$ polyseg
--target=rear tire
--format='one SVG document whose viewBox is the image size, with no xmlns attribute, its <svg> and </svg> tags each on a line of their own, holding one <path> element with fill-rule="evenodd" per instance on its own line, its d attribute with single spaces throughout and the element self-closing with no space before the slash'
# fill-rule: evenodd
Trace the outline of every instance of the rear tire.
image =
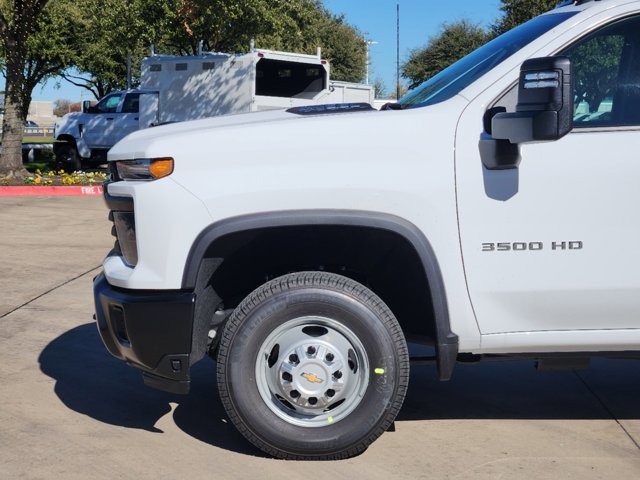
<svg viewBox="0 0 640 480">
<path fill-rule="evenodd" d="M 68 143 L 58 146 L 56 153 L 56 165 L 58 169 L 63 169 L 69 173 L 80 170 L 82 166 L 80 157 L 76 148 L 76 147 Z"/>
<path fill-rule="evenodd" d="M 301 272 L 277 278 L 256 289 L 236 308 L 223 329 L 219 345 L 217 371 L 220 397 L 229 417 L 239 431 L 253 444 L 268 454 L 284 459 L 341 459 L 359 454 L 390 427 L 400 409 L 407 390 L 409 371 L 409 358 L 405 339 L 395 318 L 386 305 L 371 291 L 357 282 L 335 274 L 320 272 Z"/>
</svg>

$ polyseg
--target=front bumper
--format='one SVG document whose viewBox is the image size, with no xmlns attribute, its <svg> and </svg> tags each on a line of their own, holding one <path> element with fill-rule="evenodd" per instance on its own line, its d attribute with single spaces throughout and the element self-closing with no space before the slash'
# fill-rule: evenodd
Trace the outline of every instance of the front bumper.
<svg viewBox="0 0 640 480">
<path fill-rule="evenodd" d="M 94 279 L 94 297 L 98 330 L 106 347 L 114 356 L 143 371 L 144 382 L 149 386 L 174 393 L 188 393 L 190 384 L 189 369 L 189 357 L 191 352 L 195 294 L 191 292 L 175 291 L 136 291 L 123 289 L 111 286 L 102 273 Z"/>
</svg>

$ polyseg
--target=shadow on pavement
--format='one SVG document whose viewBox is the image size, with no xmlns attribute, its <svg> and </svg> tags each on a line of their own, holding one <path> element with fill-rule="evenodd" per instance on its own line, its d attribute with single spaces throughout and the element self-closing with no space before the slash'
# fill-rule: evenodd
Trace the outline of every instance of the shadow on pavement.
<svg viewBox="0 0 640 480">
<path fill-rule="evenodd" d="M 442 419 L 585 419 L 640 419 L 640 362 L 628 360 L 597 360 L 593 361 L 591 369 L 582 371 L 536 372 L 531 361 L 515 361 L 457 366 L 451 382 L 438 382 L 433 366 L 417 366 L 412 369 L 410 388 L 398 421 Z M 41 370 L 56 381 L 55 393 L 68 408 L 107 424 L 162 433 L 155 425 L 159 419 L 171 411 L 170 402 L 177 405 L 173 413 L 175 424 L 186 433 L 201 441 L 224 449 L 255 456 L 265 456 L 241 437 L 227 418 L 215 388 L 215 364 L 205 359 L 192 368 L 192 386 L 190 394 L 185 396 L 160 392 L 144 386 L 139 372 L 109 355 L 100 340 L 94 324 L 89 323 L 70 330 L 48 344 L 39 357 Z"/>
<path fill-rule="evenodd" d="M 241 436 L 227 419 L 224 409 L 218 398 L 215 383 L 215 364 L 204 359 L 192 369 L 192 387 L 189 395 L 176 395 L 155 390 L 143 385 L 141 373 L 114 358 L 107 352 L 100 339 L 95 324 L 89 323 L 72 329 L 50 342 L 40 354 L 39 361 L 42 372 L 56 380 L 55 393 L 68 408 L 107 424 L 162 433 L 155 425 L 157 421 L 171 411 L 170 402 L 176 404 L 173 414 L 174 421 L 181 430 L 199 440 L 224 449 L 255 456 L 265 456 L 262 452 L 255 448 Z"/>
<path fill-rule="evenodd" d="M 640 404 L 636 401 L 640 394 L 640 360 L 618 360 L 597 358 L 592 360 L 590 368 L 576 371 L 536 371 L 534 361 L 522 360 L 487 362 L 476 364 L 458 364 L 450 382 L 439 382 L 432 367 L 417 367 L 412 369 L 408 394 L 398 420 L 449 419 L 492 419 L 571 420 L 612 419 L 640 419 Z"/>
</svg>

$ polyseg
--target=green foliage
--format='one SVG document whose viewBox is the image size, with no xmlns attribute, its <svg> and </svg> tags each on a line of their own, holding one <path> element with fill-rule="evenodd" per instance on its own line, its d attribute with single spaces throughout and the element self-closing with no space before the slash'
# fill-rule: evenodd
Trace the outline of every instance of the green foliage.
<svg viewBox="0 0 640 480">
<path fill-rule="evenodd" d="M 588 103 L 590 112 L 596 112 L 600 104 L 607 96 L 612 96 L 618 83 L 618 66 L 624 46 L 624 37 L 620 35 L 609 35 L 592 38 L 569 49 L 565 54 L 572 59 L 574 71 L 575 91 L 576 97 L 575 102 L 576 106 L 584 101 Z"/>
<path fill-rule="evenodd" d="M 23 129 L 23 123 L 27 114 L 33 90 L 37 84 L 60 73 L 68 61 L 67 38 L 71 31 L 68 21 L 72 16 L 72 3 L 60 0 L 51 2 L 44 0 L 0 0 L 0 68 L 6 78 L 6 93 L 2 135 L 3 150 L 0 159 L 0 172 L 18 176 L 23 175 L 21 144 Z"/>
<path fill-rule="evenodd" d="M 318 47 L 322 48 L 324 58 L 330 62 L 333 79 L 349 81 L 360 81 L 364 77 L 366 48 L 362 33 L 346 23 L 343 17 L 333 15 L 323 7 L 319 0 L 197 0 L 168 1 L 167 6 L 167 28 L 158 42 L 161 49 L 170 53 L 195 54 L 201 39 L 205 50 L 235 53 L 247 52 L 252 38 L 258 48 L 315 54 Z"/>
<path fill-rule="evenodd" d="M 326 10 L 319 0 L 79 0 L 85 13 L 82 28 L 76 35 L 78 41 L 76 57 L 73 62 L 77 72 L 67 72 L 65 76 L 70 82 L 90 89 L 98 99 L 111 90 L 125 88 L 127 56 L 131 55 L 135 87 L 142 58 L 146 55 L 152 43 L 160 53 L 191 55 L 197 54 L 201 40 L 205 51 L 239 53 L 248 52 L 251 39 L 255 39 L 257 48 L 315 53 L 318 46 L 323 49 L 323 56 L 331 63 L 333 79 L 359 81 L 364 77 L 365 47 L 364 38 L 360 32 Z"/>
<path fill-rule="evenodd" d="M 26 116 L 31 98 L 31 93 L 36 86 L 43 81 L 61 75 L 72 62 L 75 51 L 75 45 L 74 38 L 81 23 L 81 11 L 76 2 L 68 0 L 49 1 L 38 18 L 37 28 L 27 41 L 28 46 L 27 61 L 25 67 L 25 94 L 28 94 L 28 99 L 25 95 L 24 112 Z"/>
<path fill-rule="evenodd" d="M 59 0 L 45 3 L 42 9 L 33 20 L 29 32 L 17 36 L 24 39 L 25 53 L 22 76 L 20 83 L 15 91 L 22 97 L 21 111 L 25 117 L 28 110 L 31 98 L 31 93 L 38 83 L 58 75 L 70 64 L 73 52 L 69 39 L 73 37 L 77 24 L 79 11 L 72 1 Z M 4 69 L 7 61 L 14 53 L 14 47 L 8 45 L 7 41 L 2 41 L 0 45 L 0 69 Z M 11 10 L 13 2 L 2 0 L 0 4 L 0 12 L 5 16 L 9 15 L 10 23 L 14 21 Z"/>
<path fill-rule="evenodd" d="M 465 20 L 449 24 L 445 24 L 437 35 L 431 38 L 425 47 L 412 50 L 408 59 L 402 66 L 402 75 L 410 80 L 410 89 L 414 88 L 424 81 L 430 78 L 459 59 L 478 48 L 491 39 L 523 23 L 534 17 L 555 7 L 559 0 L 501 0 L 502 4 L 500 8 L 502 15 L 488 31 L 477 25 Z"/>
<path fill-rule="evenodd" d="M 135 86 L 140 68 L 140 61 L 147 53 L 150 45 L 157 40 L 166 24 L 167 2 L 144 0 L 78 0 L 78 4 L 83 12 L 82 21 L 73 37 L 75 41 L 75 54 L 69 66 L 75 67 L 65 72 L 64 77 L 73 84 L 86 88 L 92 92 L 96 98 L 100 98 L 112 90 L 127 88 L 127 58 L 130 53 L 132 60 L 132 79 Z"/>
<path fill-rule="evenodd" d="M 504 14 L 491 29 L 494 36 L 497 36 L 527 21 L 532 18 L 552 9 L 559 3 L 559 0 L 501 0 L 502 5 L 500 9 Z"/>
<path fill-rule="evenodd" d="M 410 89 L 414 88 L 467 54 L 483 45 L 488 39 L 487 33 L 479 26 L 467 20 L 444 25 L 438 35 L 431 38 L 425 47 L 412 50 L 408 59 L 401 67 L 402 75 L 410 80 Z"/>
</svg>

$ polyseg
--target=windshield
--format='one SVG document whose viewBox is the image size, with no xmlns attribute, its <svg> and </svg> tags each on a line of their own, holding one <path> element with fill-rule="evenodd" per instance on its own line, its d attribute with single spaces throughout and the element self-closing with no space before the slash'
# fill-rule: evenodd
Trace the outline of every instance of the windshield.
<svg viewBox="0 0 640 480">
<path fill-rule="evenodd" d="M 469 85 L 532 41 L 574 15 L 576 11 L 539 16 L 517 27 L 494 39 L 434 76 L 407 94 L 398 102 L 402 108 L 409 108 L 426 106 L 441 102 L 454 96 Z"/>
</svg>

